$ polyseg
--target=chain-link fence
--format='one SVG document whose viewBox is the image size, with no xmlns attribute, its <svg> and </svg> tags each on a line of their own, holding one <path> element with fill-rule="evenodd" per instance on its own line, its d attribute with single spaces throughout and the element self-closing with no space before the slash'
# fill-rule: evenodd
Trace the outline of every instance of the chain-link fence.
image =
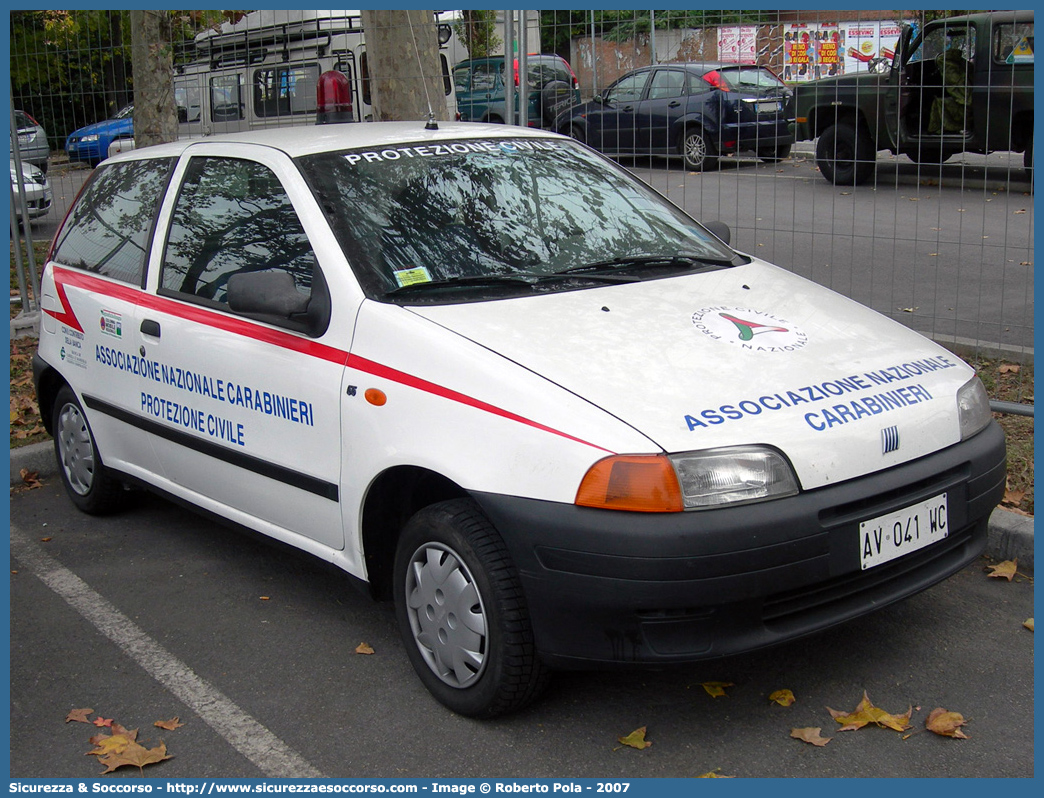
<svg viewBox="0 0 1044 798">
<path fill-rule="evenodd" d="M 946 344 L 1019 363 L 1033 362 L 1032 12 L 941 19 L 941 12 L 845 11 L 790 12 L 561 10 L 440 12 L 402 32 L 403 52 L 397 55 L 403 92 L 436 85 L 443 96 L 426 99 L 433 116 L 540 126 L 583 139 L 623 164 L 700 219 L 726 222 L 734 245 L 850 296 Z M 11 11 L 12 224 L 37 241 L 48 241 L 93 164 L 134 144 L 130 12 L 113 10 Z M 346 75 L 348 98 L 337 109 L 360 124 L 374 117 L 380 52 L 367 53 L 362 12 L 197 12 L 170 12 L 170 41 L 153 50 L 172 59 L 170 83 L 181 137 L 273 126 L 313 124 L 324 111 L 316 82 L 329 69 Z M 438 57 L 430 76 L 416 55 L 418 35 L 438 40 Z M 13 303 L 32 303 L 31 247 L 15 271 L 29 274 Z M 1032 385 L 1025 385 L 1023 399 L 1032 402 Z"/>
</svg>

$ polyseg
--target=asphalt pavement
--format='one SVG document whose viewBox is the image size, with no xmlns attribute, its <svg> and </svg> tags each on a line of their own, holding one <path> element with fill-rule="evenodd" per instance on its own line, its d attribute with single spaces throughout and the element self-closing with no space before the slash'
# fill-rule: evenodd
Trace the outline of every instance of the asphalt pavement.
<svg viewBox="0 0 1044 798">
<path fill-rule="evenodd" d="M 749 654 L 660 670 L 554 673 L 549 689 L 535 704 L 513 715 L 487 722 L 458 717 L 426 693 L 409 664 L 390 608 L 359 593 L 332 567 L 270 541 L 223 527 L 164 500 L 138 492 L 120 514 L 98 519 L 78 512 L 52 477 L 42 487 L 11 494 L 10 655 L 10 775 L 14 778 L 97 778 L 111 790 L 159 784 L 165 779 L 295 777 L 418 779 L 424 792 L 455 778 L 588 778 L 624 783 L 634 779 L 689 778 L 711 772 L 739 778 L 884 777 L 1025 778 L 1034 776 L 1034 634 L 1023 626 L 1034 610 L 1033 579 L 990 579 L 981 560 L 923 593 L 809 638 Z M 88 723 L 65 722 L 70 710 L 85 709 L 138 731 L 138 739 L 149 749 L 163 742 L 170 760 L 105 775 L 89 741 L 99 730 Z M 866 692 L 873 705 L 892 715 L 910 714 L 910 728 L 901 733 L 876 726 L 844 732 L 826 708 L 851 713 Z M 926 731 L 926 717 L 937 707 L 962 714 L 968 739 L 949 739 Z M 792 729 L 819 728 L 830 743 L 820 748 L 792 738 Z M 623 747 L 618 739 L 644 726 L 650 748 Z M 797 701 L 787 708 L 769 700 L 771 692 L 790 689 Z M 152 724 L 175 718 L 184 725 L 166 732 Z M 711 696 L 704 684 L 725 682 L 720 698 Z M 364 641 L 373 654 L 356 653 Z"/>
</svg>

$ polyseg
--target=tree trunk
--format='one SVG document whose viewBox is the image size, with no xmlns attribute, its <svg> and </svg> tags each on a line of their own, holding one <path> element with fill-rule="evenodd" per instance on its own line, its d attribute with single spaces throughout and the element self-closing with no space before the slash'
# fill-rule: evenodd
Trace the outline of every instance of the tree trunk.
<svg viewBox="0 0 1044 798">
<path fill-rule="evenodd" d="M 430 10 L 362 10 L 361 15 L 366 38 L 366 55 L 371 87 L 374 120 L 427 120 L 430 114 L 437 120 L 447 120 L 448 116 L 434 13 Z"/>
<path fill-rule="evenodd" d="M 168 12 L 159 10 L 131 10 L 132 52 L 132 65 L 134 82 L 134 135 L 136 148 L 177 140 L 178 124 L 173 89 L 173 76 L 170 17 Z"/>
</svg>

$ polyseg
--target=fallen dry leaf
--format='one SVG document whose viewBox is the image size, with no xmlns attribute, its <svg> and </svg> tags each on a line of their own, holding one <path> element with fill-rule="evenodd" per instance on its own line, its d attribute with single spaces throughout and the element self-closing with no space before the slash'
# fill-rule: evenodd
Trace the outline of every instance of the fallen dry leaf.
<svg viewBox="0 0 1044 798">
<path fill-rule="evenodd" d="M 90 721 L 86 718 L 95 711 L 90 708 L 84 708 L 80 709 L 76 709 L 69 712 L 65 720 L 66 723 L 74 721 L 85 723 L 90 723 Z"/>
<path fill-rule="evenodd" d="M 28 485 L 31 489 L 41 487 L 43 483 L 40 482 L 38 472 L 34 471 L 30 471 L 26 468 L 22 468 L 19 473 L 24 484 Z"/>
<path fill-rule="evenodd" d="M 365 642 L 361 642 L 355 649 L 355 653 L 359 654 L 370 655 L 375 653 L 373 648 L 369 644 Z"/>
<path fill-rule="evenodd" d="M 1010 582 L 1016 573 L 1017 567 L 1017 558 L 1013 560 L 1007 560 L 995 565 L 987 565 L 987 568 L 991 569 L 991 573 L 987 574 L 990 577 L 1005 578 Z"/>
<path fill-rule="evenodd" d="M 1004 363 L 999 366 L 999 373 L 1004 374 L 1008 373 L 1017 374 L 1020 370 L 1020 365 Z"/>
<path fill-rule="evenodd" d="M 172 758 L 166 752 L 166 745 L 161 741 L 160 745 L 151 749 L 146 749 L 135 742 L 131 744 L 119 754 L 114 753 L 99 759 L 99 762 L 106 765 L 106 770 L 102 771 L 103 775 L 124 766 L 137 766 L 142 773 L 144 766 Z"/>
<path fill-rule="evenodd" d="M 1034 632 L 1034 618 L 1031 617 L 1024 622 L 1023 626 L 1032 632 Z"/>
<path fill-rule="evenodd" d="M 960 713 L 949 711 L 942 708 L 936 708 L 929 715 L 926 721 L 926 728 L 938 735 L 956 738 L 967 739 L 966 735 L 959 728 L 967 723 Z"/>
<path fill-rule="evenodd" d="M 697 776 L 697 778 L 735 778 L 732 776 L 728 776 L 720 774 L 720 768 L 716 768 L 715 770 Z"/>
<path fill-rule="evenodd" d="M 185 725 L 186 724 L 181 723 L 179 717 L 175 716 L 171 720 L 159 721 L 154 722 L 153 726 L 167 730 L 173 730 Z"/>
<path fill-rule="evenodd" d="M 769 700 L 785 707 L 790 706 L 797 700 L 791 690 L 787 689 L 778 690 L 769 695 Z"/>
<path fill-rule="evenodd" d="M 795 728 L 791 730 L 790 736 L 816 746 L 821 747 L 826 745 L 832 738 L 825 738 L 820 735 L 821 727 L 806 727 L 804 728 Z"/>
<path fill-rule="evenodd" d="M 126 748 L 132 744 L 136 744 L 132 738 L 124 734 L 118 734 L 109 736 L 99 736 L 95 741 L 96 749 L 86 752 L 86 755 L 95 755 L 101 757 L 122 753 Z"/>
<path fill-rule="evenodd" d="M 648 727 L 644 726 L 637 729 L 624 737 L 619 737 L 618 740 L 621 744 L 642 750 L 652 745 L 652 743 L 645 740 L 645 734 Z"/>
<path fill-rule="evenodd" d="M 260 596 L 259 599 L 263 601 L 269 601 L 271 597 L 267 596 Z"/>
<path fill-rule="evenodd" d="M 1011 489 L 1005 491 L 1002 501 L 1002 503 L 1017 506 L 1022 502 L 1026 492 L 1025 490 L 1009 490 Z"/>
<path fill-rule="evenodd" d="M 99 727 L 112 727 L 113 719 L 109 718 L 109 719 L 98 717 L 93 722 L 93 724 Z"/>
<path fill-rule="evenodd" d="M 909 721 L 913 711 L 912 705 L 904 715 L 893 715 L 882 710 L 871 703 L 865 690 L 862 700 L 853 712 L 847 713 L 827 708 L 833 718 L 843 726 L 838 731 L 857 730 L 871 723 L 884 728 L 888 728 L 898 731 L 904 731 L 910 727 Z"/>
<path fill-rule="evenodd" d="M 728 697 L 724 689 L 735 685 L 733 683 L 716 681 L 715 681 L 705 682 L 701 685 L 710 696 L 715 697 Z"/>
</svg>

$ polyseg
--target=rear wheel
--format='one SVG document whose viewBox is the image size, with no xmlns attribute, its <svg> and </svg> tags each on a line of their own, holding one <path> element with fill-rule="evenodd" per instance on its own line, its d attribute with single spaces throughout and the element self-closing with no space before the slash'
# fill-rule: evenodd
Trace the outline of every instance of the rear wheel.
<svg viewBox="0 0 1044 798">
<path fill-rule="evenodd" d="M 81 406 L 73 391 L 67 386 L 62 387 L 56 397 L 53 413 L 54 446 L 61 479 L 71 500 L 81 510 L 90 514 L 103 514 L 111 512 L 119 507 L 124 493 L 123 485 L 104 466 L 91 430 Z"/>
<path fill-rule="evenodd" d="M 680 151 L 687 169 L 694 171 L 701 171 L 711 169 L 717 165 L 717 151 L 711 139 L 707 136 L 702 128 L 689 128 L 684 131 L 680 143 Z"/>
<path fill-rule="evenodd" d="M 572 124 L 569 130 L 569 135 L 576 140 L 582 143 L 586 143 L 586 137 L 583 128 L 577 124 Z"/>
<path fill-rule="evenodd" d="M 442 704 L 462 715 L 487 718 L 515 710 L 535 699 L 547 683 L 547 670 L 537 655 L 520 582 L 506 547 L 493 526 L 471 500 L 456 499 L 423 508 L 408 521 L 399 542 L 394 566 L 396 615 L 407 653 L 423 684 Z"/>
<path fill-rule="evenodd" d="M 816 162 L 825 178 L 835 185 L 857 185 L 867 181 L 875 168 L 876 152 L 868 134 L 859 132 L 849 124 L 839 123 L 827 128 L 817 141 L 816 150 Z"/>
</svg>

